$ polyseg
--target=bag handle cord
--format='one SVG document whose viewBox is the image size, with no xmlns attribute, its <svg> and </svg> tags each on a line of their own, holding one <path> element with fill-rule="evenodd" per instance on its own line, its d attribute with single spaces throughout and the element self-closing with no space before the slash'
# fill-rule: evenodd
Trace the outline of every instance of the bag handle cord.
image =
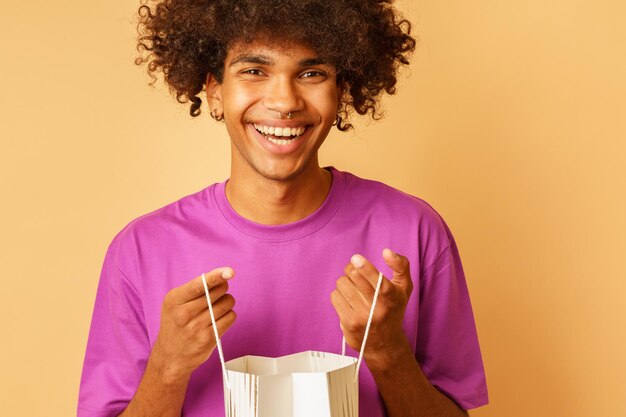
<svg viewBox="0 0 626 417">
<path fill-rule="evenodd" d="M 204 272 L 202 275 L 202 280 L 209 310 L 217 348 L 222 368 L 223 376 L 228 389 L 230 390 L 230 386 L 226 370 L 224 357 L 221 343 L 217 328 L 210 298 L 209 290 Z M 378 296 L 383 279 L 383 275 L 380 271 L 376 287 L 365 330 L 363 341 L 360 350 L 355 373 L 354 382 L 358 379 L 359 372 L 371 324 Z M 345 356 L 345 337 L 342 337 L 342 356 Z"/>
</svg>

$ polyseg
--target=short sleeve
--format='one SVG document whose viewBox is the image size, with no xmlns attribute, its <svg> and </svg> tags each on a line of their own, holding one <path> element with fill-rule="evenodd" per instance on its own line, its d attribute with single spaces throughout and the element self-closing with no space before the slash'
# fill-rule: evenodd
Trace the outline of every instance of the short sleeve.
<svg viewBox="0 0 626 417">
<path fill-rule="evenodd" d="M 424 272 L 420 284 L 420 298 L 418 332 L 416 344 L 416 357 L 428 379 L 432 384 L 466 410 L 488 404 L 488 396 L 484 369 L 469 294 L 459 254 L 454 238 L 449 234 L 450 243 Z"/>
<path fill-rule="evenodd" d="M 78 401 L 78 417 L 94 417 L 117 416 L 125 409 L 135 393 L 144 371 L 150 351 L 150 345 L 141 304 L 141 297 L 136 289 L 118 267 L 117 250 L 118 235 L 110 245 L 105 257 L 100 277 L 84 361 Z"/>
</svg>

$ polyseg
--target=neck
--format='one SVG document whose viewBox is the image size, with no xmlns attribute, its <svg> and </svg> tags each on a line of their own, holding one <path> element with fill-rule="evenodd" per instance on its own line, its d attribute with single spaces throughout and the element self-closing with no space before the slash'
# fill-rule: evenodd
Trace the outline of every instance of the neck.
<svg viewBox="0 0 626 417">
<path fill-rule="evenodd" d="M 233 171 L 226 185 L 226 196 L 231 206 L 238 214 L 247 219 L 260 224 L 275 225 L 290 223 L 300 220 L 311 214 L 323 204 L 329 192 L 332 180 L 332 174 L 315 163 L 294 178 L 287 180 L 275 180 L 256 175 L 241 175 Z"/>
</svg>

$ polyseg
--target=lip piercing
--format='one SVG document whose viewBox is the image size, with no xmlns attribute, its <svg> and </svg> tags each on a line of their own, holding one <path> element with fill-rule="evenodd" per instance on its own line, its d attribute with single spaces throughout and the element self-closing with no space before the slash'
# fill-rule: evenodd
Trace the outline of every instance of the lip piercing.
<svg viewBox="0 0 626 417">
<path fill-rule="evenodd" d="M 290 112 L 288 112 L 286 116 L 288 120 L 293 118 L 293 114 Z M 284 118 L 284 114 L 282 112 L 278 112 L 278 116 L 281 120 L 282 119 Z"/>
</svg>

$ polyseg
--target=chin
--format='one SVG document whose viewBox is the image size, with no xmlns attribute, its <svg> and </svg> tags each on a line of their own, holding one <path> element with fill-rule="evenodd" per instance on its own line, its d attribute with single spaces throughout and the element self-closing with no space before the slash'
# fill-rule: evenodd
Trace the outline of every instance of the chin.
<svg viewBox="0 0 626 417">
<path fill-rule="evenodd" d="M 305 165 L 301 166 L 297 166 L 292 168 L 285 168 L 277 167 L 273 169 L 272 168 L 264 169 L 257 169 L 257 172 L 267 179 L 275 181 L 291 181 L 295 179 L 302 174 L 305 169 Z"/>
</svg>

